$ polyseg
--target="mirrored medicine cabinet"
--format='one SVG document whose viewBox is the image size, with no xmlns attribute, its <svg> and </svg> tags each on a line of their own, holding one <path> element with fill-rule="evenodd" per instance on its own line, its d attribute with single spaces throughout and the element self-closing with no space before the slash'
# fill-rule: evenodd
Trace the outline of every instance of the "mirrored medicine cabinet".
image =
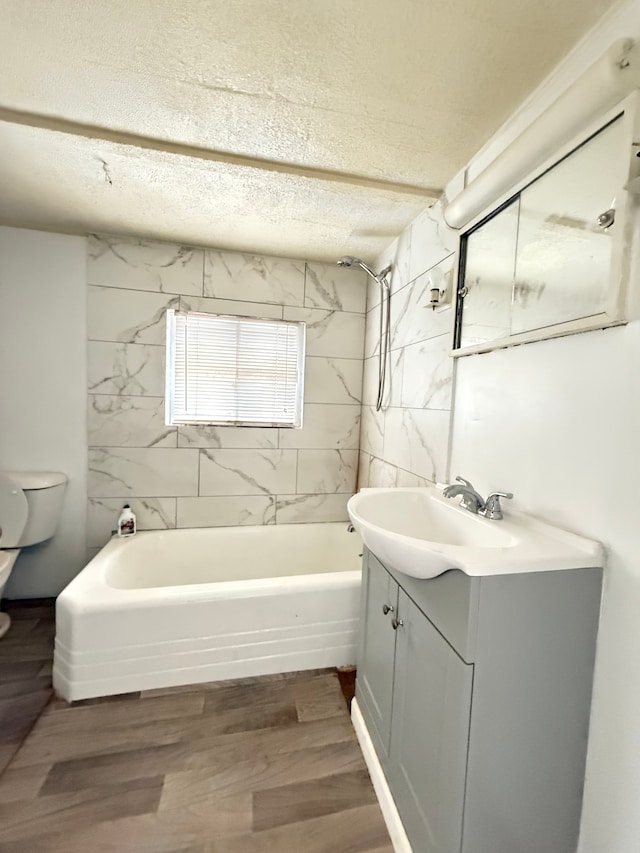
<svg viewBox="0 0 640 853">
<path fill-rule="evenodd" d="M 533 175 L 494 210 L 476 221 L 461 235 L 457 280 L 457 296 L 453 355 L 463 355 L 618 324 L 625 321 L 625 297 L 629 274 L 629 224 L 639 196 L 633 181 L 640 187 L 640 150 L 637 128 L 637 94 L 625 101 Z"/>
</svg>

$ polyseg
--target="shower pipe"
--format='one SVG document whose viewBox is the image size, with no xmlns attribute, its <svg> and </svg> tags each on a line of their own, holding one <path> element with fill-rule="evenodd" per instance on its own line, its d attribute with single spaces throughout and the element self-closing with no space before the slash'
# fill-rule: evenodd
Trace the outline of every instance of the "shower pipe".
<svg viewBox="0 0 640 853">
<path fill-rule="evenodd" d="M 391 271 L 391 265 L 376 273 L 365 263 L 361 259 L 351 256 L 343 256 L 336 264 L 343 269 L 355 266 L 361 267 L 372 279 L 378 283 L 380 290 L 378 367 L 378 390 L 376 404 L 376 411 L 380 411 L 383 401 L 386 379 L 386 374 L 390 341 L 390 284 L 387 277 Z"/>
</svg>

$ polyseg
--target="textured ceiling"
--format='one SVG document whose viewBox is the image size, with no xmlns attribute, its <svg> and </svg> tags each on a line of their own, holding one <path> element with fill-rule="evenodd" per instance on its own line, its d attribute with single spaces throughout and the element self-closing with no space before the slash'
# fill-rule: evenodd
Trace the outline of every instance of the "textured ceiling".
<svg viewBox="0 0 640 853">
<path fill-rule="evenodd" d="M 574 44 L 613 3 L 609 0 L 354 0 L 107 0 L 95 4 L 80 0 L 3 0 L 0 60 L 0 222 L 71 231 L 99 230 L 323 260 L 345 253 L 372 258 L 424 207 Z"/>
</svg>

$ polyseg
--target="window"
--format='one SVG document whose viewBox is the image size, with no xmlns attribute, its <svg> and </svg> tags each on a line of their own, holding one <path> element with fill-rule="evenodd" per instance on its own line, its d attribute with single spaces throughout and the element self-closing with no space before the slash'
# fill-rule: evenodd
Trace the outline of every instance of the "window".
<svg viewBox="0 0 640 853">
<path fill-rule="evenodd" d="M 298 428 L 302 426 L 303 376 L 305 341 L 305 323 L 168 310 L 167 315 L 167 356 L 166 423 L 170 425 L 183 424 L 203 424 Z"/>
</svg>

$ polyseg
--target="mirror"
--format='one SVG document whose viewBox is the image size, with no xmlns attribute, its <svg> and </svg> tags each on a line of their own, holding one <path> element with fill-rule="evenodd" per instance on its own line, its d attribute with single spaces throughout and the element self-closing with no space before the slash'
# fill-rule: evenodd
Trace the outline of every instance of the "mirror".
<svg viewBox="0 0 640 853">
<path fill-rule="evenodd" d="M 510 334 L 511 322 L 511 304 L 514 285 L 514 274 L 518 232 L 519 199 L 516 199 L 467 237 L 466 254 L 464 308 L 461 345 L 466 346 L 504 338 Z"/>
<path fill-rule="evenodd" d="M 629 168 L 625 154 L 627 132 L 621 114 L 531 183 L 496 212 L 473 228 L 462 238 L 456 347 L 477 347 L 499 341 L 505 346 L 513 337 L 582 319 L 603 316 L 607 311 L 614 239 L 621 226 L 618 216 L 608 229 L 598 224 L 598 217 L 615 205 L 615 197 L 620 195 Z"/>
</svg>

